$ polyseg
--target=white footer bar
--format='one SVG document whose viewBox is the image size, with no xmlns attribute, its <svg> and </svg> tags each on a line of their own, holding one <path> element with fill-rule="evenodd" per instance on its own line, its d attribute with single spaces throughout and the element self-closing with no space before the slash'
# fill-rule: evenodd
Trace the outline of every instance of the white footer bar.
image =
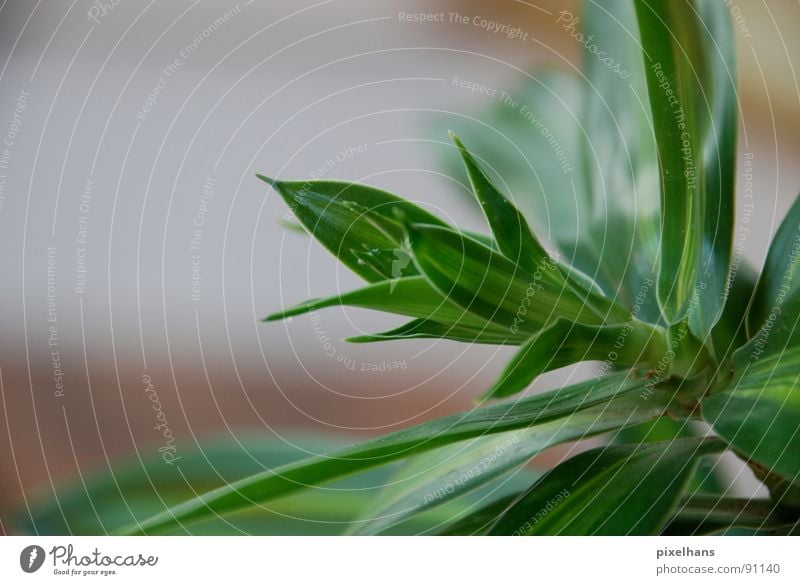
<svg viewBox="0 0 800 585">
<path fill-rule="evenodd" d="M 800 583 L 799 541 L 792 537 L 586 537 L 506 538 L 362 537 L 5 537 L 0 538 L 0 583 L 163 583 L 201 577 L 203 583 L 277 583 L 388 584 L 457 583 L 575 583 L 579 580 L 624 583 L 692 582 L 715 583 Z"/>
</svg>

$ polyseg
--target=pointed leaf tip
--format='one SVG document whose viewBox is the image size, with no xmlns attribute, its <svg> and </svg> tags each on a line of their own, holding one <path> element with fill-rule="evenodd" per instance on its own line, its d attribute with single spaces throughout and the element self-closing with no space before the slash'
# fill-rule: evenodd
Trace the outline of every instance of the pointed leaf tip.
<svg viewBox="0 0 800 585">
<path fill-rule="evenodd" d="M 261 174 L 256 173 L 255 176 L 261 180 L 267 183 L 275 189 L 279 181 L 276 180 Z"/>
</svg>

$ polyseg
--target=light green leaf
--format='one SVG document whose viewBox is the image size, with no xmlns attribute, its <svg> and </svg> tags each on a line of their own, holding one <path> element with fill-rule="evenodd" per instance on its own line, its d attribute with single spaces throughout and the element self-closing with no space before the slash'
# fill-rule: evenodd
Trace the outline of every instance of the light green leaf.
<svg viewBox="0 0 800 585">
<path fill-rule="evenodd" d="M 725 445 L 716 438 L 677 440 L 665 443 L 601 447 L 575 456 L 553 469 L 508 509 L 492 528 L 490 534 L 499 535 L 657 535 L 669 518 L 699 458 L 723 450 Z"/>
<path fill-rule="evenodd" d="M 661 415 L 668 405 L 668 395 L 658 394 L 645 401 L 640 394 L 624 394 L 608 402 L 529 429 L 465 441 L 449 447 L 418 456 L 395 482 L 376 497 L 375 502 L 361 517 L 372 519 L 358 527 L 359 534 L 376 534 L 398 522 L 478 488 L 500 475 L 518 467 L 546 448 L 567 441 L 582 440 L 594 435 L 650 420 Z"/>
<path fill-rule="evenodd" d="M 485 394 L 484 398 L 502 398 L 521 392 L 542 373 L 583 361 L 602 361 L 607 364 L 606 368 L 613 368 L 639 366 L 649 368 L 666 355 L 667 349 L 664 331 L 657 327 L 635 320 L 619 325 L 595 326 L 576 324 L 560 318 L 551 326 L 536 334 L 525 343 L 494 384 Z"/>
<path fill-rule="evenodd" d="M 331 456 L 316 457 L 261 473 L 217 489 L 171 508 L 128 530 L 129 533 L 154 533 L 168 531 L 185 523 L 248 508 L 256 504 L 290 494 L 311 486 L 327 482 L 416 454 L 464 440 L 489 434 L 522 429 L 549 422 L 609 401 L 615 397 L 631 393 L 641 394 L 648 382 L 632 372 L 621 372 L 508 404 L 502 403 L 439 419 L 344 449 Z M 656 393 L 664 392 L 667 397 L 671 396 L 669 390 L 656 388 Z"/>
<path fill-rule="evenodd" d="M 481 437 L 418 455 L 410 459 L 379 493 L 374 496 L 370 505 L 359 515 L 359 519 L 352 524 L 351 534 L 374 535 L 425 511 L 451 501 L 495 480 L 513 469 L 518 468 L 540 450 L 546 434 L 556 440 L 553 425 L 561 421 L 554 421 L 534 429 Z M 528 470 L 524 475 L 534 481 L 538 475 Z"/>
<path fill-rule="evenodd" d="M 672 324 L 689 314 L 692 331 L 702 339 L 706 338 L 721 312 L 730 266 L 733 219 L 733 188 L 737 106 L 732 33 L 727 7 L 722 3 L 706 0 L 635 0 L 641 36 L 655 133 L 657 138 L 661 185 L 662 238 L 657 292 L 664 316 Z"/>
<path fill-rule="evenodd" d="M 596 269 L 605 289 L 631 310 L 636 307 L 643 317 L 657 322 L 659 311 L 654 294 L 639 297 L 643 286 L 655 279 L 659 236 L 658 213 L 658 170 L 656 148 L 648 102 L 648 92 L 635 11 L 631 1 L 598 2 L 586 0 L 578 22 L 571 22 L 569 10 L 559 14 L 560 25 L 582 27 L 586 44 L 581 58 L 586 79 L 582 118 L 586 136 L 582 144 L 583 170 L 591 207 L 584 212 L 590 215 L 589 224 L 572 247 L 582 253 L 577 259 L 581 268 L 591 274 Z"/>
<path fill-rule="evenodd" d="M 115 459 L 103 470 L 83 474 L 79 480 L 58 482 L 54 488 L 27 494 L 30 514 L 5 515 L 4 524 L 16 533 L 47 535 L 103 535 L 144 520 L 168 506 L 174 505 L 226 482 L 232 482 L 267 469 L 286 464 L 334 445 L 344 445 L 342 438 L 334 435 L 291 435 L 278 439 L 262 432 L 258 435 L 238 435 L 234 438 L 205 437 L 201 447 L 177 442 L 177 458 L 173 465 L 168 465 L 154 447 L 137 457 Z M 388 466 L 331 485 L 325 490 L 310 490 L 271 504 L 264 509 L 251 509 L 225 519 L 210 517 L 192 527 L 192 534 L 341 534 L 352 518 L 368 503 L 369 499 L 388 478 Z"/>
</svg>

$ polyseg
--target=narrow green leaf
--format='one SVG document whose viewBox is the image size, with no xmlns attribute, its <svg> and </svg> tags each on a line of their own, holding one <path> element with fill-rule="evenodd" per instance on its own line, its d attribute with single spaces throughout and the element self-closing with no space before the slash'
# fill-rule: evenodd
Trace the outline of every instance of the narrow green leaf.
<svg viewBox="0 0 800 585">
<path fill-rule="evenodd" d="M 740 455 L 764 468 L 767 473 L 773 473 L 790 481 L 800 483 L 800 370 L 800 293 L 783 306 L 783 316 L 768 320 L 752 340 L 733 355 L 733 378 L 724 390 L 711 393 L 701 401 L 702 416 Z"/>
<path fill-rule="evenodd" d="M 421 276 L 411 276 L 388 281 L 377 282 L 361 289 L 325 299 L 314 299 L 266 317 L 265 321 L 279 320 L 324 308 L 343 305 L 394 313 L 419 318 L 425 318 L 444 323 L 459 323 L 481 329 L 487 322 L 468 313 L 462 308 L 448 301 Z"/>
<path fill-rule="evenodd" d="M 698 75 L 705 76 L 708 68 L 707 55 L 701 51 L 698 26 L 691 3 L 686 0 L 635 0 L 645 60 L 645 68 L 657 142 L 661 184 L 661 246 L 657 293 L 664 316 L 670 324 L 679 322 L 686 314 L 696 286 L 702 244 L 700 227 L 701 219 L 701 142 L 697 132 L 701 127 L 697 101 L 692 94 L 699 85 L 691 62 L 695 58 Z"/>
<path fill-rule="evenodd" d="M 402 244 L 404 234 L 403 223 L 418 223 L 442 226 L 447 225 L 436 217 L 410 202 L 382 190 L 364 185 L 334 181 L 279 181 L 260 175 L 256 176 L 269 184 L 278 192 L 307 231 L 344 264 L 367 281 L 373 282 L 417 274 Z"/>
<path fill-rule="evenodd" d="M 237 435 L 235 439 L 207 437 L 200 446 L 179 443 L 178 459 L 170 466 L 153 447 L 152 455 L 112 460 L 111 467 L 85 474 L 79 480 L 57 483 L 54 489 L 28 494 L 31 513 L 3 517 L 6 527 L 12 526 L 15 533 L 47 535 L 101 535 L 143 521 L 168 506 L 177 504 L 225 482 L 232 482 L 267 469 L 299 460 L 310 452 L 345 444 L 340 437 L 329 435 L 290 435 L 278 439 L 262 432 L 257 435 Z M 326 490 L 311 490 L 269 505 L 267 509 L 252 510 L 221 520 L 212 516 L 192 528 L 192 533 L 231 534 L 325 534 L 338 533 L 368 501 L 371 494 L 388 479 L 387 469 L 379 469 L 333 484 Z"/>
<path fill-rule="evenodd" d="M 544 260 L 538 270 L 531 274 L 516 265 L 503 256 L 469 238 L 451 230 L 432 226 L 416 225 L 410 231 L 410 241 L 414 262 L 419 270 L 440 293 L 468 311 L 501 327 L 507 327 L 513 333 L 522 332 L 533 333 L 559 317 L 600 325 L 603 319 L 590 310 L 570 289 L 554 287 L 545 274 L 559 269 L 552 261 Z"/>
<path fill-rule="evenodd" d="M 463 117 L 447 118 L 447 124 L 458 124 L 456 133 L 470 145 L 472 153 L 489 167 L 495 182 L 500 178 L 510 193 L 516 194 L 515 203 L 538 233 L 543 234 L 551 241 L 570 241 L 583 232 L 589 218 L 587 193 L 583 185 L 578 154 L 580 141 L 583 137 L 578 116 L 583 98 L 581 79 L 573 73 L 555 69 L 549 69 L 525 76 L 507 90 L 508 96 L 519 103 L 514 108 L 503 100 L 494 100 L 468 121 Z M 460 157 L 447 148 L 442 156 L 449 175 L 464 181 L 468 180 Z M 438 117 L 431 120 L 430 137 L 438 140 L 446 130 Z"/>
<path fill-rule="evenodd" d="M 731 273 L 731 281 L 728 287 L 728 292 L 723 313 L 712 331 L 712 344 L 718 362 L 728 361 L 735 350 L 745 344 L 748 340 L 747 320 L 743 318 L 755 296 L 755 289 L 758 276 L 755 270 L 740 257 L 738 266 L 735 266 Z"/>
<path fill-rule="evenodd" d="M 618 445 L 648 442 L 662 442 L 685 438 L 697 438 L 707 434 L 707 427 L 691 420 L 663 417 L 622 429 L 615 435 L 612 442 Z M 703 492 L 709 494 L 720 494 L 725 492 L 729 483 L 727 476 L 713 462 L 701 459 L 694 474 L 686 488 L 687 493 Z"/>
<path fill-rule="evenodd" d="M 349 338 L 345 340 L 352 343 L 366 343 L 395 340 L 410 339 L 445 339 L 463 342 L 498 345 L 519 345 L 527 339 L 526 335 L 518 334 L 514 335 L 507 329 L 488 324 L 481 327 L 470 326 L 461 321 L 445 324 L 425 319 L 416 319 L 389 331 L 363 335 Z"/>
<path fill-rule="evenodd" d="M 702 339 L 707 336 L 720 314 L 728 277 L 731 252 L 733 217 L 733 182 L 736 123 L 736 100 L 732 33 L 726 7 L 722 3 L 703 0 L 635 0 L 641 37 L 660 168 L 662 237 L 657 292 L 664 316 L 669 323 L 676 323 L 689 313 L 692 330 Z"/>
<path fill-rule="evenodd" d="M 581 150 L 586 187 L 591 200 L 589 223 L 571 248 L 580 253 L 576 260 L 582 268 L 592 274 L 595 269 L 607 292 L 617 295 L 614 299 L 632 310 L 636 307 L 641 316 L 656 322 L 660 314 L 654 294 L 641 296 L 642 288 L 655 279 L 659 238 L 658 211 L 659 207 L 657 154 L 648 104 L 648 92 L 634 3 L 628 1 L 600 2 L 586 0 L 582 5 L 582 14 L 577 18 L 566 9 L 558 15 L 561 26 L 582 29 L 586 43 L 582 57 L 582 67 L 586 80 L 582 120 L 586 135 Z"/>
<path fill-rule="evenodd" d="M 491 388 L 485 393 L 484 398 L 502 398 L 521 392 L 542 373 L 583 361 L 604 361 L 606 369 L 613 368 L 638 366 L 650 368 L 667 353 L 665 334 L 661 329 L 636 320 L 620 325 L 594 326 L 577 324 L 559 318 L 554 324 L 535 335 L 525 343 Z"/>
<path fill-rule="evenodd" d="M 168 531 L 185 523 L 248 508 L 258 503 L 273 499 L 419 453 L 475 437 L 526 428 L 545 423 L 606 402 L 615 397 L 630 393 L 642 394 L 642 390 L 649 384 L 642 377 L 632 378 L 633 372 L 621 372 L 508 404 L 503 403 L 432 421 L 342 450 L 332 456 L 316 457 L 261 473 L 217 489 L 169 509 L 128 530 L 129 533 L 154 533 Z M 655 389 L 669 397 L 670 391 Z"/>
<path fill-rule="evenodd" d="M 550 256 L 531 231 L 527 221 L 512 203 L 499 191 L 463 144 L 454 133 L 450 132 L 450 137 L 458 149 L 464 163 L 474 193 L 488 222 L 500 251 L 507 258 L 532 274 L 544 263 L 550 261 Z M 559 285 L 563 285 L 563 279 L 558 271 L 548 271 L 544 277 L 547 281 Z"/>
<path fill-rule="evenodd" d="M 735 198 L 736 146 L 738 122 L 737 74 L 735 42 L 729 7 L 714 0 L 696 0 L 701 50 L 707 55 L 708 63 L 707 77 L 700 79 L 702 95 L 699 108 L 704 126 L 698 129 L 703 135 L 700 144 L 702 149 L 701 234 L 702 242 L 697 287 L 702 290 L 696 310 L 690 312 L 690 325 L 694 333 L 702 340 L 709 335 L 724 310 L 724 300 L 728 293 L 732 254 Z"/>
<path fill-rule="evenodd" d="M 360 514 L 359 520 L 353 523 L 352 534 L 375 535 L 383 532 L 391 527 L 423 512 L 451 501 L 495 480 L 513 469 L 518 468 L 540 450 L 546 435 L 557 442 L 553 426 L 561 421 L 555 421 L 532 429 L 481 437 L 418 455 L 410 459 L 390 481 L 386 487 L 373 497 L 371 504 Z M 529 477 L 529 482 L 536 481 L 538 474 L 528 471 L 524 475 Z"/>
<path fill-rule="evenodd" d="M 567 267 L 560 266 L 540 243 L 531 230 L 525 218 L 511 202 L 501 193 L 478 163 L 454 133 L 450 132 L 450 136 L 456 145 L 462 157 L 474 193 L 482 209 L 493 234 L 499 250 L 504 256 L 531 274 L 540 273 L 543 280 L 557 288 L 567 287 L 593 309 L 597 315 L 604 318 L 608 317 L 615 320 L 628 320 L 628 311 L 617 305 L 597 290 L 597 285 L 587 276 Z M 541 271 L 541 267 L 556 264 L 558 269 Z"/>
<path fill-rule="evenodd" d="M 800 268 L 797 263 L 800 256 L 800 196 L 798 196 L 782 222 L 771 243 L 762 273 L 759 278 L 753 303 L 749 310 L 747 318 L 748 330 L 752 336 L 765 324 L 772 314 L 772 320 L 779 314 L 784 302 L 794 296 L 800 288 Z"/>
<path fill-rule="evenodd" d="M 648 369 L 666 354 L 667 348 L 663 330 L 639 321 L 631 321 L 622 325 L 595 326 L 572 323 L 560 318 L 552 325 L 534 336 L 523 346 L 490 389 L 484 394 L 484 398 L 504 398 L 522 391 L 541 374 L 583 361 L 603 361 L 607 368 L 640 366 Z"/>
<path fill-rule="evenodd" d="M 720 496 L 708 494 L 694 494 L 684 497 L 677 507 L 675 513 L 663 531 L 664 535 L 694 535 L 715 533 L 733 527 L 745 527 L 760 530 L 778 529 L 787 523 L 775 515 L 774 504 L 768 500 L 755 500 Z"/>
<path fill-rule="evenodd" d="M 363 516 L 372 520 L 359 526 L 357 532 L 361 534 L 377 534 L 396 523 L 430 508 L 452 500 L 485 484 L 498 476 L 518 467 L 548 447 L 568 441 L 582 440 L 591 436 L 643 422 L 661 416 L 667 405 L 667 395 L 659 394 L 645 401 L 640 394 L 624 394 L 608 402 L 529 429 L 467 441 L 417 457 L 412 467 L 404 470 L 402 477 L 376 497 L 375 504 L 367 510 Z"/>
<path fill-rule="evenodd" d="M 578 455 L 554 468 L 508 509 L 492 528 L 491 535 L 657 535 L 669 518 L 699 458 L 723 450 L 725 445 L 717 439 L 684 439 L 663 443 L 602 447 Z"/>
</svg>

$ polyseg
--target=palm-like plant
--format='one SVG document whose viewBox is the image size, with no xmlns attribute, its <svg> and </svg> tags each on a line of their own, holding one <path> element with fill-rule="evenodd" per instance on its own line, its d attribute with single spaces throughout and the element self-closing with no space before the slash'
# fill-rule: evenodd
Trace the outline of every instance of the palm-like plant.
<svg viewBox="0 0 800 585">
<path fill-rule="evenodd" d="M 579 144 L 581 161 L 573 193 L 553 192 L 546 178 L 538 190 L 552 217 L 578 216 L 577 228 L 554 234 L 559 251 L 549 253 L 533 233 L 525 216 L 496 185 L 480 161 L 452 136 L 492 235 L 463 232 L 408 201 L 370 186 L 329 181 L 283 181 L 264 178 L 284 199 L 307 231 L 368 284 L 364 288 L 331 298 L 312 300 L 267 317 L 268 322 L 330 306 L 345 305 L 405 315 L 412 319 L 396 329 L 351 339 L 356 342 L 425 338 L 520 346 L 516 355 L 484 398 L 510 399 L 544 372 L 587 360 L 604 362 L 594 379 L 530 397 L 505 400 L 243 479 L 167 510 L 131 530 L 150 533 L 169 530 L 182 523 L 228 513 L 397 460 L 410 459 L 404 478 L 380 494 L 355 530 L 373 534 L 497 479 L 552 445 L 622 429 L 615 443 L 569 458 L 525 490 L 472 509 L 438 531 L 449 534 L 640 534 L 721 532 L 736 527 L 771 533 L 792 532 L 800 515 L 800 333 L 796 332 L 800 310 L 800 204 L 797 200 L 773 240 L 766 262 L 757 279 L 734 250 L 735 141 L 738 109 L 731 28 L 725 4 L 714 0 L 638 0 L 602 6 L 588 1 L 583 17 L 587 44 L 583 80 L 565 82 L 583 110 L 571 120 L 555 120 Z M 738 454 L 770 490 L 771 500 L 745 500 L 697 491 L 697 467 L 702 458 L 728 450 Z M 707 436 L 692 436 L 690 421 L 704 421 L 712 428 Z M 629 76 L 623 80 L 596 48 L 622 63 Z M 668 440 L 655 441 L 657 420 L 672 426 Z M 559 167 L 553 181 L 564 181 Z"/>
</svg>

